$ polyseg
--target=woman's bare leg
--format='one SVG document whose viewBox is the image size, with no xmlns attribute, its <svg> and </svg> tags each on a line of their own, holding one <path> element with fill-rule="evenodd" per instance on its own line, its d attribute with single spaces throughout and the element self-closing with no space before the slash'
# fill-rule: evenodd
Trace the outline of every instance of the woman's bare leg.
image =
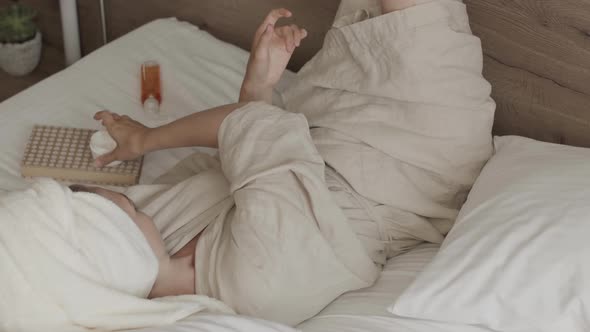
<svg viewBox="0 0 590 332">
<path fill-rule="evenodd" d="M 428 0 L 341 0 L 339 7 L 334 19 L 333 27 L 338 28 L 351 24 L 355 22 L 364 15 L 364 19 L 375 17 L 404 9 L 430 1 Z"/>
<path fill-rule="evenodd" d="M 381 3 L 382 13 L 385 14 L 396 11 L 405 9 L 413 6 L 417 3 L 416 2 L 415 0 L 381 0 Z"/>
</svg>

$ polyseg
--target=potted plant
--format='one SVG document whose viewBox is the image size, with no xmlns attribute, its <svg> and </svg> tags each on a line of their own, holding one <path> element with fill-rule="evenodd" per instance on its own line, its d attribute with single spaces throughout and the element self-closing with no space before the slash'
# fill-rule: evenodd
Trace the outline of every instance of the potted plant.
<svg viewBox="0 0 590 332">
<path fill-rule="evenodd" d="M 21 4 L 15 2 L 14 4 L 0 10 L 0 67 L 5 71 L 13 75 L 20 76 L 28 74 L 36 68 L 40 60 L 41 55 L 42 41 L 41 34 L 35 23 L 36 11 Z"/>
</svg>

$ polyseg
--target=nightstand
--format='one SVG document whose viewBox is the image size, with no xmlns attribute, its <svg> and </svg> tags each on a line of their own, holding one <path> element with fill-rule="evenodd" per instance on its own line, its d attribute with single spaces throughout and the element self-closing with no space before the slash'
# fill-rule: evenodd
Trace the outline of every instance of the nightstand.
<svg viewBox="0 0 590 332">
<path fill-rule="evenodd" d="M 41 60 L 39 66 L 30 74 L 25 76 L 19 77 L 12 76 L 0 70 L 0 102 L 1 102 L 59 71 L 65 68 L 64 61 L 64 54 L 62 49 L 53 47 L 44 43 L 43 47 Z"/>
</svg>

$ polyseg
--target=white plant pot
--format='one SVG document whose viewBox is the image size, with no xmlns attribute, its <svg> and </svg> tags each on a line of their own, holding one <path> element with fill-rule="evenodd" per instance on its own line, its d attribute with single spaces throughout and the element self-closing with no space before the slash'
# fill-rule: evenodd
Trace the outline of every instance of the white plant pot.
<svg viewBox="0 0 590 332">
<path fill-rule="evenodd" d="M 9 44 L 0 44 L 0 68 L 1 68 L 8 73 L 15 76 L 23 76 L 32 72 L 38 65 L 41 57 L 42 45 L 42 36 L 40 32 L 37 32 L 35 38 L 29 41 L 23 43 Z"/>
</svg>

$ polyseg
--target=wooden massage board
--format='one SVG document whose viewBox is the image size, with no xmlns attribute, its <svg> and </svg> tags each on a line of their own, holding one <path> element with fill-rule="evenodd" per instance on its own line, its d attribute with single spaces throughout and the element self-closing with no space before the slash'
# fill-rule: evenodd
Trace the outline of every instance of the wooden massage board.
<svg viewBox="0 0 590 332">
<path fill-rule="evenodd" d="M 96 130 L 49 126 L 35 126 L 27 144 L 21 166 L 21 173 L 23 177 L 48 177 L 70 183 L 79 183 L 105 185 L 126 186 L 134 185 L 139 182 L 143 161 L 143 157 L 133 161 L 124 162 L 116 166 L 99 168 L 95 167 L 91 151 L 89 145 L 91 136 Z"/>
</svg>

